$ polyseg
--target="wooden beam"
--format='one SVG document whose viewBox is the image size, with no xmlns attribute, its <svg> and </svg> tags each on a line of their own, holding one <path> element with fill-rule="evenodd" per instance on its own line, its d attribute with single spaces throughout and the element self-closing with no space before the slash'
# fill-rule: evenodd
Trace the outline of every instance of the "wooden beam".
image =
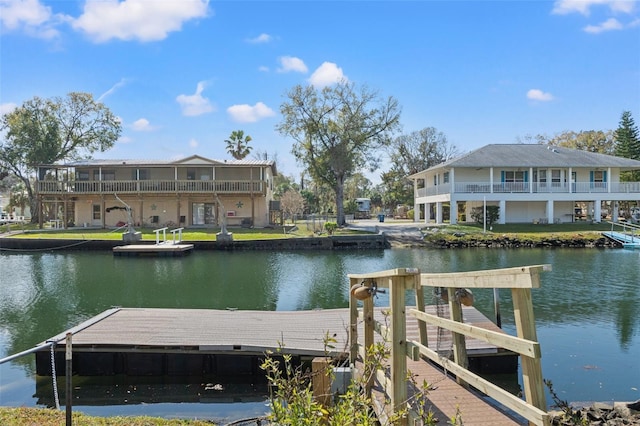
<svg viewBox="0 0 640 426">
<path fill-rule="evenodd" d="M 523 339 L 505 334 L 505 333 L 488 330 L 484 328 L 457 322 L 421 311 L 417 309 L 409 309 L 407 314 L 417 318 L 422 323 L 428 323 L 470 337 L 481 340 L 494 345 L 526 356 L 541 358 L 540 346 L 538 342 Z M 425 347 L 427 345 L 421 342 Z"/>
<path fill-rule="evenodd" d="M 521 357 L 522 372 L 523 378 L 523 388 L 527 402 L 532 405 L 542 410 L 547 410 L 545 397 L 540 358 Z M 512 295 L 514 310 L 514 318 L 518 337 L 529 340 L 537 341 L 537 336 L 530 289 L 519 289 L 513 288 Z"/>
<path fill-rule="evenodd" d="M 454 273 L 424 273 L 420 274 L 422 286 L 453 288 L 537 288 L 541 285 L 539 277 L 540 272 L 552 270 L 550 265 L 537 265 L 533 266 L 529 266 L 510 268 Z"/>
</svg>

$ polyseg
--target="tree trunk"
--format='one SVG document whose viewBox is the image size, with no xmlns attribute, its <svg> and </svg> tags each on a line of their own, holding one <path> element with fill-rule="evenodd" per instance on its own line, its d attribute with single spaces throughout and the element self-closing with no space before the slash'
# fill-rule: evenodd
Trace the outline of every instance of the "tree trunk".
<svg viewBox="0 0 640 426">
<path fill-rule="evenodd" d="M 338 226 L 341 227 L 345 225 L 344 204 L 344 199 L 343 201 L 344 193 L 344 176 L 338 176 L 336 180 L 335 195 L 336 193 L 336 213 L 337 217 L 336 221 Z"/>
</svg>

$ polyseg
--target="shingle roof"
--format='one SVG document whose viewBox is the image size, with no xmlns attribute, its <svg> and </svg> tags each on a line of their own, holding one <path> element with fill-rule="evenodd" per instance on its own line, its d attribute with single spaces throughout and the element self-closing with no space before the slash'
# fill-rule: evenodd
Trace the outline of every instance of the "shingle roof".
<svg viewBox="0 0 640 426">
<path fill-rule="evenodd" d="M 612 167 L 624 169 L 640 169 L 640 161 L 619 157 L 580 150 L 539 144 L 490 144 L 443 163 L 432 167 L 428 170 L 444 168 L 448 169 L 462 167 L 556 167 L 560 168 L 575 167 Z"/>
<path fill-rule="evenodd" d="M 205 165 L 222 166 L 269 166 L 273 168 L 275 174 L 277 174 L 275 162 L 270 160 L 258 160 L 252 159 L 234 160 L 215 160 L 195 155 L 177 160 L 161 160 L 139 159 L 86 159 L 60 164 L 56 164 L 56 166 L 75 167 L 97 167 L 120 166 L 124 165 L 133 167 L 138 166 L 148 167 L 155 166 L 163 167 L 177 165 L 186 165 L 201 166 Z"/>
</svg>

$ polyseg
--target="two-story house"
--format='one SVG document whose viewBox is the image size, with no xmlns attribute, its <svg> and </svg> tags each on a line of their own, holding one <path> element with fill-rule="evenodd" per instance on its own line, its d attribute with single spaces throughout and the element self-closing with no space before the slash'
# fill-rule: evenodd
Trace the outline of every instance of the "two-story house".
<svg viewBox="0 0 640 426">
<path fill-rule="evenodd" d="M 500 207 L 498 223 L 562 223 L 584 218 L 598 222 L 607 214 L 615 222 L 618 218 L 618 201 L 640 201 L 640 182 L 621 182 L 621 173 L 640 170 L 640 161 L 585 151 L 539 144 L 491 144 L 410 176 L 414 183 L 414 206 L 417 213 L 424 207 L 425 215 L 414 215 L 415 221 L 442 223 L 448 217 L 449 223 L 472 222 L 471 209 L 491 205 Z"/>
<path fill-rule="evenodd" d="M 60 226 L 83 226 L 116 227 L 128 222 L 127 205 L 135 226 L 163 226 L 208 227 L 221 226 L 223 218 L 229 226 L 240 225 L 262 227 L 271 224 L 270 208 L 273 197 L 273 179 L 277 172 L 274 161 L 248 160 L 213 160 L 198 156 L 193 156 L 175 161 L 115 160 L 86 160 L 66 164 L 42 165 L 38 167 L 36 188 L 41 214 L 40 223 L 52 221 Z"/>
</svg>

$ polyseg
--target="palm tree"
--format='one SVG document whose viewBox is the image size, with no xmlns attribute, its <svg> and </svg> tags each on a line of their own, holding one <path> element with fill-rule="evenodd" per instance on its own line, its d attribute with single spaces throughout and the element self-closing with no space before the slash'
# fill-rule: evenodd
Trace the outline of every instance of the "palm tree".
<svg viewBox="0 0 640 426">
<path fill-rule="evenodd" d="M 245 158 L 250 152 L 252 148 L 249 146 L 249 142 L 253 139 L 248 135 L 245 136 L 243 130 L 232 131 L 230 138 L 225 140 L 227 146 L 226 148 L 228 153 L 232 155 L 234 158 L 239 160 Z"/>
</svg>

